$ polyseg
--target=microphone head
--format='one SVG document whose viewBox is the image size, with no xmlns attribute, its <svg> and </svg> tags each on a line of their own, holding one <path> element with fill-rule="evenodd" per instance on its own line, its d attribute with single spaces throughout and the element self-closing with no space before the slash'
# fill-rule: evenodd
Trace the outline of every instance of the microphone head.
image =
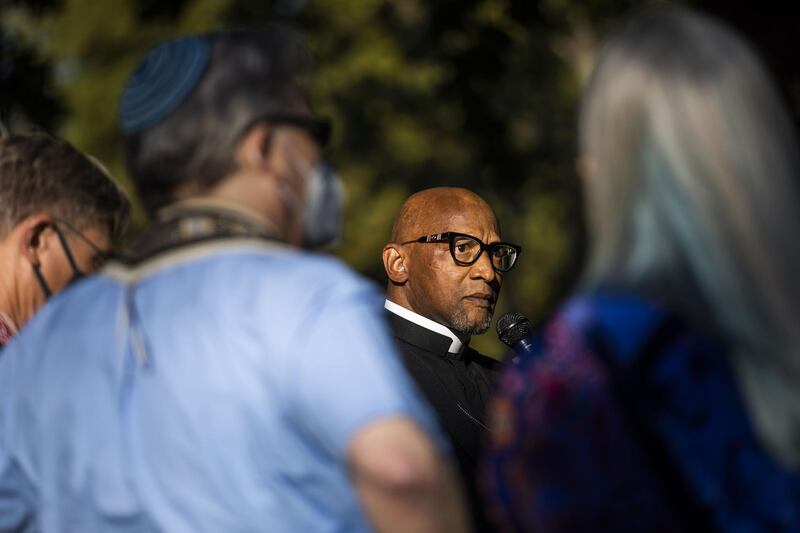
<svg viewBox="0 0 800 533">
<path fill-rule="evenodd" d="M 530 334 L 532 330 L 532 326 L 530 322 L 525 316 L 520 313 L 514 312 L 507 312 L 499 318 L 496 324 L 496 330 L 499 338 L 503 343 L 512 348 L 523 338 Z"/>
</svg>

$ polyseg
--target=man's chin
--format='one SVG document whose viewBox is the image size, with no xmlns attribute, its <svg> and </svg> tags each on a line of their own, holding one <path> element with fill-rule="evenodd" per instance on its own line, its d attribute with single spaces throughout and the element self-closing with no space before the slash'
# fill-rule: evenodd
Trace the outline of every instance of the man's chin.
<svg viewBox="0 0 800 533">
<path fill-rule="evenodd" d="M 490 314 L 483 322 L 476 327 L 472 334 L 475 335 L 479 335 L 485 333 L 489 329 L 491 325 L 492 315 Z"/>
<path fill-rule="evenodd" d="M 470 319 L 466 317 L 458 317 L 458 319 L 454 320 L 453 329 L 466 335 L 479 335 L 485 333 L 490 327 L 493 315 L 493 311 L 490 311 L 483 316 Z"/>
<path fill-rule="evenodd" d="M 475 335 L 480 335 L 486 332 L 490 328 L 491 322 L 492 321 L 489 321 L 482 324 L 477 328 L 475 330 L 472 334 Z"/>
</svg>

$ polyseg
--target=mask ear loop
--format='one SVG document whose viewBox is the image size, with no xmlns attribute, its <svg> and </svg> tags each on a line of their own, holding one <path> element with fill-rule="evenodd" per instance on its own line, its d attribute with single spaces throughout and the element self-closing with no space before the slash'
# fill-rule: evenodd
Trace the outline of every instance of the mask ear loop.
<svg viewBox="0 0 800 533">
<path fill-rule="evenodd" d="M 303 217 L 304 205 L 299 196 L 291 187 L 286 184 L 285 179 L 279 178 L 277 182 L 277 188 L 283 210 L 283 216 L 284 220 L 291 220 L 293 216 L 300 219 L 302 224 Z M 307 184 L 307 176 L 304 172 L 299 172 L 295 160 L 291 156 L 290 165 L 293 171 L 297 171 L 302 175 Z M 272 143 L 272 129 L 265 140 L 265 146 L 267 142 Z"/>
<path fill-rule="evenodd" d="M 40 263 L 37 258 L 36 263 L 31 265 L 35 276 L 38 283 L 44 295 L 46 301 L 52 296 L 52 292 L 43 275 Z M 68 256 L 68 259 L 71 264 L 71 260 Z M 56 230 L 56 231 L 58 235 L 58 231 Z"/>
<path fill-rule="evenodd" d="M 59 227 L 54 222 L 53 227 L 59 240 L 75 277 L 80 277 L 86 275 L 78 268 L 65 237 Z"/>
<path fill-rule="evenodd" d="M 52 292 L 47 284 L 41 271 L 41 265 L 38 263 L 31 265 L 38 283 L 44 294 L 46 300 L 52 296 Z"/>
<path fill-rule="evenodd" d="M 62 232 L 54 222 L 53 228 L 58 238 L 70 266 L 73 271 L 73 279 L 77 279 L 86 275 L 78 268 L 65 237 Z M 52 292 L 41 271 L 41 264 L 37 262 L 37 263 L 31 266 L 38 283 L 44 294 L 46 300 L 52 296 Z"/>
</svg>

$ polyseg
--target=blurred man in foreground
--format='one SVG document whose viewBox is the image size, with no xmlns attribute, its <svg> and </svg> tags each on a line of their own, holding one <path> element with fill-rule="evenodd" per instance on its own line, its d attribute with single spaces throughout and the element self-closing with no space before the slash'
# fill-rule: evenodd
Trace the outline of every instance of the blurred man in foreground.
<svg viewBox="0 0 800 533">
<path fill-rule="evenodd" d="M 488 430 L 486 418 L 491 385 L 499 369 L 498 362 L 468 347 L 471 335 L 484 333 L 490 324 L 504 274 L 513 267 L 521 250 L 520 246 L 501 242 L 499 224 L 491 207 L 480 197 L 466 189 L 441 187 L 425 190 L 410 197 L 401 208 L 393 226 L 391 242 L 383 248 L 383 261 L 389 281 L 385 306 L 388 311 L 397 346 L 409 371 L 433 407 L 453 446 L 463 482 L 469 496 L 476 527 L 482 531 L 487 529 L 476 489 L 475 471 L 480 452 L 483 431 Z"/>
<path fill-rule="evenodd" d="M 305 53 L 294 32 L 275 27 L 259 32 L 224 33 L 173 40 L 152 50 L 128 82 L 121 101 L 120 118 L 127 163 L 147 208 L 156 215 L 125 263 L 110 264 L 100 276 L 78 286 L 37 317 L 0 362 L 0 531 L 33 522 L 41 531 L 298 532 L 349 531 L 461 531 L 465 518 L 457 487 L 433 441 L 435 425 L 402 372 L 380 317 L 380 300 L 368 284 L 335 260 L 302 252 L 297 247 L 327 244 L 337 237 L 340 204 L 337 180 L 320 161 L 320 149 L 328 137 L 328 123 L 313 117 L 301 84 Z"/>
<path fill-rule="evenodd" d="M 114 239 L 124 227 L 129 213 L 129 202 L 123 191 L 102 168 L 66 142 L 41 135 L 32 136 L 13 135 L 0 138 L 0 267 L 0 350 L 50 297 L 72 281 L 96 270 L 102 263 Z"/>
</svg>

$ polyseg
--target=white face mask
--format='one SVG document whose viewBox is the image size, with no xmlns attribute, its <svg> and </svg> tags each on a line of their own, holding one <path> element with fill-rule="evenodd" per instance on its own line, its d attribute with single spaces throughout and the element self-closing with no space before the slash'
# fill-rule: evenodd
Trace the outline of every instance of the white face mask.
<svg viewBox="0 0 800 533">
<path fill-rule="evenodd" d="M 320 248 L 336 244 L 341 240 L 342 222 L 343 184 L 328 164 L 321 162 L 312 169 L 307 176 L 306 200 L 303 209 L 303 247 L 309 249 Z"/>
<path fill-rule="evenodd" d="M 338 243 L 341 239 L 342 225 L 343 184 L 327 163 L 320 162 L 306 173 L 306 200 L 302 205 L 296 193 L 289 187 L 281 184 L 279 191 L 284 202 L 293 210 L 300 210 L 302 219 L 303 248 L 310 249 L 316 249 L 330 246 Z"/>
</svg>

